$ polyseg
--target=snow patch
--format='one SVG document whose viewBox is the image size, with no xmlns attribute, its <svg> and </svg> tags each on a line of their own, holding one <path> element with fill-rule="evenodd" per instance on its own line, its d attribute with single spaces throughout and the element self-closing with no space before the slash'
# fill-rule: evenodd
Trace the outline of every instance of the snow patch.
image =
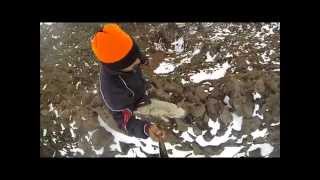
<svg viewBox="0 0 320 180">
<path fill-rule="evenodd" d="M 267 143 L 263 143 L 265 144 L 252 144 L 248 150 L 247 151 L 247 155 L 249 155 L 249 151 L 250 152 L 259 148 L 260 148 L 261 152 L 261 155 L 264 157 L 268 157 L 269 155 L 273 150 L 274 149 L 273 146 Z"/>
<path fill-rule="evenodd" d="M 254 100 L 258 99 L 262 97 L 258 92 L 254 92 L 256 93 L 251 93 L 253 94 L 253 98 Z"/>
<path fill-rule="evenodd" d="M 204 80 L 213 80 L 223 78 L 228 68 L 229 69 L 231 67 L 229 63 L 227 62 L 225 62 L 221 67 L 221 65 L 217 67 L 204 70 L 200 70 L 200 72 L 195 74 L 190 77 L 190 80 L 195 83 L 198 83 Z"/>
<path fill-rule="evenodd" d="M 180 37 L 179 39 L 172 43 L 170 44 L 174 45 L 174 48 L 175 52 L 179 54 L 179 53 L 183 52 L 184 48 L 184 41 L 183 37 Z"/>
<path fill-rule="evenodd" d="M 161 62 L 159 66 L 153 71 L 155 74 L 164 74 L 172 72 L 175 68 L 175 65 L 170 63 L 165 62 Z"/>
<path fill-rule="evenodd" d="M 268 132 L 267 128 L 264 129 L 260 131 L 261 130 L 257 129 L 253 132 L 252 131 L 251 135 L 253 138 L 254 139 L 255 139 L 259 137 L 263 137 L 267 135 L 268 134 L 267 130 Z"/>
<path fill-rule="evenodd" d="M 253 117 L 257 116 L 261 119 L 263 119 L 263 114 L 261 115 L 256 112 L 259 110 L 259 104 L 255 104 L 254 110 L 252 116 Z"/>
</svg>

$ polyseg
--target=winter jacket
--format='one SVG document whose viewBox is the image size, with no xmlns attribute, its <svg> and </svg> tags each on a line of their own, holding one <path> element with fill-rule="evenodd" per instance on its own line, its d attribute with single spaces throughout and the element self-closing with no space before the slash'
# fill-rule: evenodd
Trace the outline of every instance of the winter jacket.
<svg viewBox="0 0 320 180">
<path fill-rule="evenodd" d="M 146 82 L 143 76 L 140 68 L 138 68 L 137 72 L 133 72 L 127 73 L 111 70 L 102 63 L 100 71 L 100 91 L 104 102 L 112 114 L 113 118 L 117 123 L 119 128 L 126 131 L 129 136 L 134 136 L 138 138 L 146 138 L 149 136 L 147 130 L 149 128 L 150 124 L 144 121 L 136 119 L 133 113 L 139 103 L 144 100 L 145 96 L 146 88 Z"/>
</svg>

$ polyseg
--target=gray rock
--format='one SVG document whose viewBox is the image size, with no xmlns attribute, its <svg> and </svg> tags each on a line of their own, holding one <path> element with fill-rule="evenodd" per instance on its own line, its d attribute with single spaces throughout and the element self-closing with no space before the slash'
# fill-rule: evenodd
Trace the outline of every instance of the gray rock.
<svg viewBox="0 0 320 180">
<path fill-rule="evenodd" d="M 258 148 L 254 150 L 249 152 L 249 157 L 262 157 L 261 154 L 261 150 L 262 149 Z"/>
<path fill-rule="evenodd" d="M 193 129 L 194 134 L 197 136 L 201 135 L 202 133 L 202 132 L 199 128 L 194 126 Z"/>
<path fill-rule="evenodd" d="M 101 147 L 108 146 L 112 144 L 114 138 L 112 134 L 108 132 L 104 129 L 102 128 L 100 128 L 96 130 L 92 136 L 92 140 L 91 138 L 92 145 L 96 148 L 94 149 L 100 149 Z"/>
<path fill-rule="evenodd" d="M 209 117 L 213 120 L 215 120 L 218 116 L 222 110 L 224 106 L 222 102 L 217 100 L 213 98 L 208 98 L 207 103 L 206 101 L 206 106 Z"/>
<path fill-rule="evenodd" d="M 220 119 L 221 121 L 220 122 L 224 124 L 226 126 L 228 126 L 232 121 L 232 116 L 228 108 L 226 106 L 223 110 L 222 114 L 220 115 Z"/>
<path fill-rule="evenodd" d="M 211 135 L 210 131 L 207 131 L 203 136 L 204 140 L 209 142 L 210 141 L 212 140 L 214 136 L 212 135 Z"/>
</svg>

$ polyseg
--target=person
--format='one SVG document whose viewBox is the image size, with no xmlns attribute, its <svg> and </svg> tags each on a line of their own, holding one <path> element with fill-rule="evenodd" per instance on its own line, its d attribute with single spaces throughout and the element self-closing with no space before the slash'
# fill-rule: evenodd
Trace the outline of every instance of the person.
<svg viewBox="0 0 320 180">
<path fill-rule="evenodd" d="M 104 103 L 110 111 L 119 128 L 125 131 L 130 136 L 134 136 L 138 138 L 146 138 L 150 137 L 155 141 L 165 141 L 167 137 L 167 132 L 156 125 L 146 121 L 137 119 L 133 112 L 140 106 L 150 103 L 150 100 L 146 94 L 146 81 L 143 76 L 140 65 L 147 64 L 148 60 L 145 56 L 143 56 L 138 46 L 132 37 L 123 30 L 118 24 L 109 23 L 104 25 L 100 31 L 96 32 L 91 40 L 91 45 L 93 52 L 100 63 L 101 61 L 100 78 L 100 90 Z"/>
</svg>

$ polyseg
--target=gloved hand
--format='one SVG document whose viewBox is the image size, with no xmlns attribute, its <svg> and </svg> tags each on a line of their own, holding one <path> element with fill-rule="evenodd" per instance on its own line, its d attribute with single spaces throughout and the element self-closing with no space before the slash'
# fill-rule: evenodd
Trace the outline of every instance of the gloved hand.
<svg viewBox="0 0 320 180">
<path fill-rule="evenodd" d="M 155 125 L 151 125 L 148 130 L 149 136 L 150 136 L 152 140 L 159 142 L 161 140 L 163 142 L 165 142 L 167 139 L 167 132 L 165 130 L 161 129 Z"/>
</svg>

